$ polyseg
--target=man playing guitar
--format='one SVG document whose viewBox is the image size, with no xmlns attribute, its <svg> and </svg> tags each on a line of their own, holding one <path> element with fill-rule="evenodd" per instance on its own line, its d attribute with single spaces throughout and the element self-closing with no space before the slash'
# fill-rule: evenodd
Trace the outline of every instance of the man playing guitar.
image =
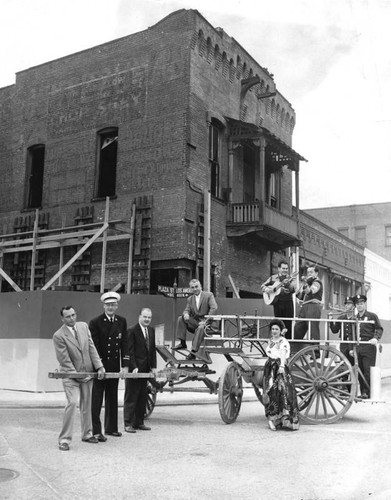
<svg viewBox="0 0 391 500">
<path fill-rule="evenodd" d="M 261 291 L 266 304 L 272 304 L 274 309 L 274 316 L 278 318 L 292 318 L 294 314 L 294 310 L 292 294 L 296 291 L 295 287 L 292 283 L 293 278 L 289 276 L 289 266 L 287 261 L 281 260 L 278 264 L 278 273 L 271 276 L 261 287 Z M 291 320 L 283 319 L 287 330 L 285 337 L 289 339 L 291 338 L 291 330 L 292 324 Z"/>
</svg>

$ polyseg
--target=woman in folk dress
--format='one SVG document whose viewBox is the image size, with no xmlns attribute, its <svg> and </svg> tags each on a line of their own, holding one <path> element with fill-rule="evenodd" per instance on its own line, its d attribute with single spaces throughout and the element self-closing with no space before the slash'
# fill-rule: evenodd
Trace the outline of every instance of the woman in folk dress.
<svg viewBox="0 0 391 500">
<path fill-rule="evenodd" d="M 275 319 L 271 321 L 269 326 L 271 335 L 266 349 L 266 353 L 268 357 L 264 370 L 263 387 L 263 401 L 265 405 L 265 414 L 268 420 L 269 427 L 273 432 L 279 427 L 295 430 L 299 430 L 299 417 L 296 393 L 293 381 L 288 366 L 288 359 L 290 355 L 290 345 L 288 341 L 284 336 L 286 329 L 283 321 Z"/>
</svg>

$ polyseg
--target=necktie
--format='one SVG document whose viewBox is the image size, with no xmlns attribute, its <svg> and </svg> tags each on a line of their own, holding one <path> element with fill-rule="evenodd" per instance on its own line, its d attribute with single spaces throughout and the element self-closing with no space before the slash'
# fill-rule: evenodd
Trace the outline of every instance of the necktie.
<svg viewBox="0 0 391 500">
<path fill-rule="evenodd" d="M 78 334 L 77 330 L 75 326 L 72 327 L 74 334 L 75 338 L 77 342 L 79 345 L 80 347 L 80 343 Z"/>
<path fill-rule="evenodd" d="M 145 336 L 146 343 L 148 350 L 149 348 L 149 340 L 148 331 L 147 327 L 144 328 Z"/>
</svg>

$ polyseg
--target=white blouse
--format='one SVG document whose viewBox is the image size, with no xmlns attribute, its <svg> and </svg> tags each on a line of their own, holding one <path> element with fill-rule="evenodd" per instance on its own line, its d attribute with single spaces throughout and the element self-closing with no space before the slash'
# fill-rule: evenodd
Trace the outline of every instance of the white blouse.
<svg viewBox="0 0 391 500">
<path fill-rule="evenodd" d="M 276 341 L 270 339 L 267 347 L 266 352 L 267 356 L 273 359 L 284 359 L 284 361 L 289 358 L 290 354 L 290 345 L 288 341 L 285 337 L 281 337 Z"/>
</svg>

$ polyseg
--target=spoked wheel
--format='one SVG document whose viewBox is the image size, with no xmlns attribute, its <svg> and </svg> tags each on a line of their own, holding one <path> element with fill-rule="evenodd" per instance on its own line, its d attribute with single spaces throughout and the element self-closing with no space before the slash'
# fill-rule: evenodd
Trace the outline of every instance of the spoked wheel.
<svg viewBox="0 0 391 500">
<path fill-rule="evenodd" d="M 355 398 L 357 382 L 353 369 L 348 359 L 338 350 L 329 346 L 320 346 L 316 345 L 305 348 L 294 355 L 290 362 L 289 366 L 296 389 L 300 418 L 303 422 L 311 424 L 327 424 L 335 422 L 343 417 L 350 407 Z"/>
<path fill-rule="evenodd" d="M 220 377 L 218 391 L 218 399 L 220 415 L 223 421 L 228 424 L 235 422 L 239 413 L 241 405 L 243 393 L 243 383 L 238 363 L 230 362 L 225 368 Z"/>
<path fill-rule="evenodd" d="M 148 418 L 152 413 L 154 409 L 156 402 L 156 388 L 152 386 L 152 385 L 149 381 L 147 384 L 147 392 L 148 390 L 146 407 L 145 411 L 144 418 Z"/>
</svg>

